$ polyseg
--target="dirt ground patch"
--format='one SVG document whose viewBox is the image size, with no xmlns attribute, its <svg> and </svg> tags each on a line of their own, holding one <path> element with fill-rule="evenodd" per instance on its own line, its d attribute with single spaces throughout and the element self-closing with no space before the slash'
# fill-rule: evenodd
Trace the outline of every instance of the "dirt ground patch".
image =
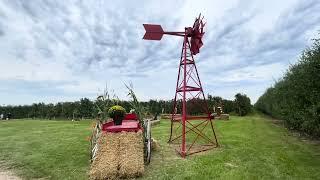
<svg viewBox="0 0 320 180">
<path fill-rule="evenodd" d="M 11 172 L 7 170 L 0 169 L 0 180 L 20 180 L 22 179 L 18 177 Z"/>
</svg>

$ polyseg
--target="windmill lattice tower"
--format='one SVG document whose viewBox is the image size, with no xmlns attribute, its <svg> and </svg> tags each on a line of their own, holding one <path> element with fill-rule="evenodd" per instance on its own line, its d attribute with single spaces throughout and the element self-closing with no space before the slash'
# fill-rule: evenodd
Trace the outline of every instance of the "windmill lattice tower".
<svg viewBox="0 0 320 180">
<path fill-rule="evenodd" d="M 148 40 L 160 40 L 164 34 L 184 37 L 183 38 L 183 42 L 179 64 L 178 76 L 176 86 L 176 91 L 173 104 L 169 142 L 173 145 L 182 157 L 195 153 L 211 149 L 218 146 L 218 142 L 216 136 L 213 124 L 213 120 L 214 118 L 209 111 L 195 62 L 194 55 L 198 54 L 201 47 L 203 45 L 202 40 L 204 33 L 203 29 L 205 25 L 203 22 L 203 18 L 201 14 L 196 19 L 192 27 L 186 27 L 184 31 L 178 32 L 165 32 L 160 25 L 148 24 L 143 24 L 146 31 L 143 39 Z"/>
</svg>

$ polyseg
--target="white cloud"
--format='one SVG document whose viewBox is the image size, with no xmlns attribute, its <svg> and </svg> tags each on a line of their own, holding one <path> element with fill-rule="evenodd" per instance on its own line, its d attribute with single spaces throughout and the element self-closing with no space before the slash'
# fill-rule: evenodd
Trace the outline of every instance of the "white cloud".
<svg viewBox="0 0 320 180">
<path fill-rule="evenodd" d="M 204 39 L 205 45 L 196 57 L 199 73 L 207 92 L 227 98 L 232 98 L 234 94 L 240 91 L 246 92 L 255 101 L 265 88 L 281 76 L 290 62 L 294 62 L 299 54 L 315 35 L 316 30 L 320 28 L 318 24 L 320 16 L 316 13 L 320 8 L 316 1 L 299 2 L 295 1 L 268 2 L 252 1 L 192 1 L 171 3 L 173 1 L 147 1 L 138 3 L 129 1 L 57 1 L 0 1 L 0 83 L 5 84 L 5 88 L 0 88 L 0 103 L 26 104 L 36 101 L 54 102 L 65 100 L 73 100 L 85 96 L 93 98 L 104 86 L 106 81 L 109 87 L 117 91 L 120 98 L 126 98 L 124 82 L 132 82 L 140 98 L 144 100 L 165 98 L 172 99 L 174 92 L 178 62 L 182 39 L 178 37 L 165 37 L 159 42 L 141 40 L 144 33 L 142 23 L 150 23 L 161 24 L 166 30 L 183 30 L 184 26 L 191 26 L 195 17 L 200 12 L 204 13 L 207 23 L 206 33 Z M 23 92 L 16 89 L 24 88 Z M 18 91 L 19 95 L 13 94 Z"/>
</svg>

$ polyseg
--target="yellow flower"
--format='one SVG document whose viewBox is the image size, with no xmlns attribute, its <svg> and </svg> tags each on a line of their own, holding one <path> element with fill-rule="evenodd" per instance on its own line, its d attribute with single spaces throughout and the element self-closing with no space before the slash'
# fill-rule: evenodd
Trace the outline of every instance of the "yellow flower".
<svg viewBox="0 0 320 180">
<path fill-rule="evenodd" d="M 122 116 L 123 118 L 126 112 L 125 110 L 122 106 L 116 105 L 114 106 L 112 106 L 108 111 L 108 113 L 111 118 L 115 117 L 115 115 L 118 116 Z"/>
</svg>

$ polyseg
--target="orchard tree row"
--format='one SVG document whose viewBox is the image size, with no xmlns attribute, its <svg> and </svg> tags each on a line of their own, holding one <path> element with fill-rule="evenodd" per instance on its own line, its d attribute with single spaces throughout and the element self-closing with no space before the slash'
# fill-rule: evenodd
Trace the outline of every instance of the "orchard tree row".
<svg viewBox="0 0 320 180">
<path fill-rule="evenodd" d="M 255 105 L 256 108 L 261 111 L 276 118 L 282 119 L 289 128 L 301 131 L 310 135 L 320 137 L 320 39 L 315 39 L 312 47 L 306 49 L 302 54 L 298 62 L 290 67 L 283 77 L 272 87 L 268 88 L 264 94 L 259 98 Z"/>
<path fill-rule="evenodd" d="M 72 102 L 60 102 L 55 104 L 35 103 L 31 105 L 9 106 L 0 106 L 0 114 L 4 114 L 4 116 L 11 113 L 11 118 L 19 119 L 20 118 L 30 118 L 53 119 L 77 119 L 84 118 L 88 119 L 97 117 L 103 103 L 99 98 L 93 101 L 87 98 L 83 98 L 78 101 Z M 251 111 L 251 107 L 250 100 L 246 95 L 238 93 L 235 97 L 235 100 L 227 100 L 217 96 L 208 95 L 207 100 L 208 105 L 211 112 L 213 112 L 215 108 L 222 107 L 224 113 L 234 112 L 241 116 L 245 115 Z M 140 102 L 141 104 L 146 110 L 150 115 L 154 115 L 162 113 L 166 113 L 168 114 L 172 113 L 173 100 L 150 100 L 146 102 Z M 123 106 L 128 113 L 132 108 L 130 102 L 127 101 L 117 100 L 109 100 L 114 101 L 119 105 Z M 194 106 L 192 110 L 193 115 L 203 111 L 202 110 L 201 107 Z M 102 109 L 103 112 L 107 109 Z"/>
</svg>

